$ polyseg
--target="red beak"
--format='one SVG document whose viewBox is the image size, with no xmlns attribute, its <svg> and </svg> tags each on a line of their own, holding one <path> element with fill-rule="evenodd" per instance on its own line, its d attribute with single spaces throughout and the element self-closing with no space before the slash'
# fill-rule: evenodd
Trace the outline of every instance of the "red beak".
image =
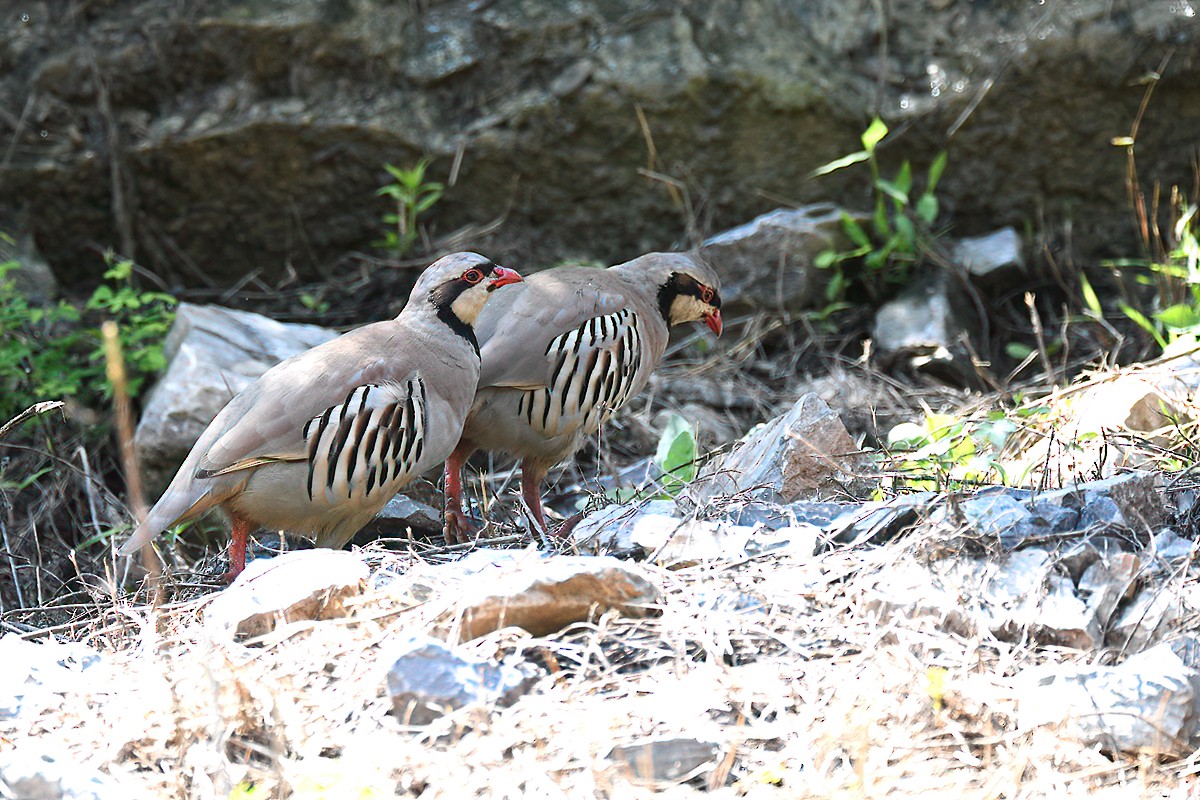
<svg viewBox="0 0 1200 800">
<path fill-rule="evenodd" d="M 722 334 L 723 328 L 723 323 L 720 310 L 718 309 L 710 312 L 704 316 L 704 321 L 708 328 L 714 332 L 718 337 Z"/>
<path fill-rule="evenodd" d="M 488 285 L 489 290 L 493 290 L 499 287 L 524 281 L 522 276 L 514 270 L 496 265 L 493 270 L 494 279 Z"/>
</svg>

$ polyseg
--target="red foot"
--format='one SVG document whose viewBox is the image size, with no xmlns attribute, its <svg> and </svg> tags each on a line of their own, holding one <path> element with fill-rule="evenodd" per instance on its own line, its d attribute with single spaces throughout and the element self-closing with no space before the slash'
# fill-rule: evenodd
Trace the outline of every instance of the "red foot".
<svg viewBox="0 0 1200 800">
<path fill-rule="evenodd" d="M 479 533 L 478 529 L 468 515 L 460 510 L 447 509 L 445 513 L 445 520 L 444 537 L 447 545 L 464 544 L 475 541 L 478 537 Z"/>
</svg>

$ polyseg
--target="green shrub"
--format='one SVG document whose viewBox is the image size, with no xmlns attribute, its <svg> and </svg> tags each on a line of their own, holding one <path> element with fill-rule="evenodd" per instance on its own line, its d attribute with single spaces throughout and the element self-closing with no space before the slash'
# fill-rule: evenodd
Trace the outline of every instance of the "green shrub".
<svg viewBox="0 0 1200 800">
<path fill-rule="evenodd" d="M 160 371 L 165 365 L 161 344 L 173 319 L 176 299 L 164 293 L 138 291 L 131 284 L 133 262 L 108 256 L 104 283 L 98 286 L 86 303 L 84 314 L 64 300 L 47 306 L 33 306 L 16 288 L 13 273 L 21 268 L 18 261 L 0 262 L 0 423 L 41 400 L 75 398 L 86 405 L 94 405 L 112 393 L 106 378 L 99 323 L 108 318 L 118 322 L 129 378 L 131 395 L 136 395 L 147 377 Z"/>
</svg>

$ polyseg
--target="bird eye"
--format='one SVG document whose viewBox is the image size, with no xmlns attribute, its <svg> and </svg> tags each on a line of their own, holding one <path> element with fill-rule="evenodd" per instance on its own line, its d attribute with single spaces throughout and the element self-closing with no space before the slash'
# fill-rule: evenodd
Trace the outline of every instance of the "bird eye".
<svg viewBox="0 0 1200 800">
<path fill-rule="evenodd" d="M 462 278 L 464 280 L 470 284 L 478 284 L 483 278 L 483 273 L 477 269 L 470 269 L 463 273 Z"/>
<path fill-rule="evenodd" d="M 712 289 L 706 286 L 701 288 L 701 298 L 704 303 L 711 303 L 714 293 Z"/>
</svg>

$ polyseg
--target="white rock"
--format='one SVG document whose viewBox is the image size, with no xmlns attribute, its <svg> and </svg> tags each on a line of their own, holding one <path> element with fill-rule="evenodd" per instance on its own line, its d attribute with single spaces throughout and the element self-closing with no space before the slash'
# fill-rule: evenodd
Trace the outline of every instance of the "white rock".
<svg viewBox="0 0 1200 800">
<path fill-rule="evenodd" d="M 56 694 L 84 691 L 91 688 L 96 666 L 103 660 L 100 654 L 83 644 L 59 642 L 55 640 L 36 642 L 24 639 L 14 634 L 0 636 L 0 719 L 15 717 L 25 708 L 43 708 L 58 703 L 52 696 Z"/>
<path fill-rule="evenodd" d="M 1020 673 L 1014 681 L 1018 699 L 1018 721 L 1023 729 L 1047 725 L 1060 726 L 1063 733 L 1078 739 L 1087 746 L 1097 745 L 1111 751 L 1177 754 L 1190 750 L 1187 742 L 1195 727 L 1197 672 L 1187 666 L 1170 646 L 1162 644 L 1132 657 L 1119 666 L 1051 665 L 1032 668 Z"/>
<path fill-rule="evenodd" d="M 368 566 L 355 553 L 325 549 L 312 549 L 289 552 L 274 558 L 253 560 L 230 587 L 219 594 L 205 610 L 205 624 L 210 632 L 221 638 L 252 637 L 267 633 L 281 623 L 305 619 L 318 620 L 347 616 L 345 601 L 360 594 L 369 576 Z"/>
<path fill-rule="evenodd" d="M 1137 594 L 1127 605 L 1109 631 L 1107 638 L 1108 644 L 1125 652 L 1140 652 L 1150 645 L 1162 640 L 1169 634 L 1175 622 L 1182 614 L 1182 601 L 1175 581 L 1164 584 L 1153 580 L 1150 585 Z"/>
<path fill-rule="evenodd" d="M 1007 227 L 983 236 L 962 238 L 950 244 L 951 257 L 976 278 L 983 278 L 1012 269 L 1020 269 L 1024 267 L 1024 262 L 1022 257 L 1020 236 L 1014 228 Z"/>
<path fill-rule="evenodd" d="M 20 800 L 111 800 L 115 798 L 147 799 L 149 794 L 139 788 L 122 784 L 95 769 L 79 763 L 79 759 L 64 751 L 49 747 L 45 743 L 30 741 L 6 751 L 0 751 L 0 796 Z"/>
<path fill-rule="evenodd" d="M 150 491 L 164 487 L 202 431 L 231 398 L 276 363 L 335 337 L 337 332 L 311 325 L 281 323 L 257 314 L 214 306 L 183 303 L 177 309 L 175 321 L 163 346 L 169 367 L 146 396 L 134 443 Z"/>
</svg>

